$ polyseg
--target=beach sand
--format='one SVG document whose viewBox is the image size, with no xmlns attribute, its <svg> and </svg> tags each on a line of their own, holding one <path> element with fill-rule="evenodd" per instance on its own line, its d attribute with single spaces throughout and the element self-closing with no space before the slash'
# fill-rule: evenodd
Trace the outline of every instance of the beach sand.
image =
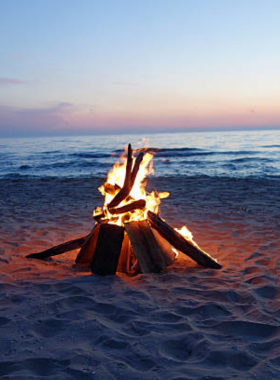
<svg viewBox="0 0 280 380">
<path fill-rule="evenodd" d="M 92 229 L 92 208 L 102 204 L 102 197 L 97 189 L 102 181 L 95 179 L 0 180 L 0 379 L 29 379 L 76 380 L 99 379 L 141 379 L 145 380 L 166 379 L 174 380 L 185 379 L 253 379 L 268 380 L 280 378 L 280 287 L 279 282 L 280 232 L 280 181 L 203 178 L 197 179 L 159 178 L 149 180 L 149 188 L 171 192 L 170 198 L 162 201 L 161 214 L 171 225 L 178 227 L 186 224 L 199 245 L 218 259 L 223 266 L 223 270 L 210 270 L 198 266 L 191 260 L 181 256 L 165 273 L 134 276 L 121 275 L 100 277 L 74 267 L 75 252 L 67 253 L 45 262 L 25 259 L 25 255 L 86 234 Z"/>
</svg>

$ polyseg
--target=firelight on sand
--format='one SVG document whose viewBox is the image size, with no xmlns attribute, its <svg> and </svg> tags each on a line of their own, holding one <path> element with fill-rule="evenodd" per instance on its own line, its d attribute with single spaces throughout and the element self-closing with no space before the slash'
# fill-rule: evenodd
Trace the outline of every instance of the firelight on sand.
<svg viewBox="0 0 280 380">
<path fill-rule="evenodd" d="M 185 226 L 179 230 L 174 229 L 159 216 L 159 206 L 161 199 L 169 196 L 168 192 L 147 192 L 145 188 L 147 175 L 153 172 L 152 158 L 154 156 L 145 149 L 136 150 L 137 156 L 133 154 L 132 146 L 129 144 L 125 155 L 120 157 L 120 162 L 116 163 L 108 174 L 106 182 L 99 189 L 104 196 L 104 205 L 94 210 L 93 215 L 95 222 L 93 229 L 87 236 L 68 242 L 39 253 L 26 256 L 32 258 L 44 258 L 82 247 L 75 261 L 77 265 L 89 267 L 94 274 L 109 275 L 118 272 L 137 274 L 138 273 L 155 273 L 164 271 L 173 262 L 181 251 L 199 264 L 208 268 L 220 269 L 221 265 L 206 252 L 201 249 L 193 240 L 191 232 Z"/>
</svg>

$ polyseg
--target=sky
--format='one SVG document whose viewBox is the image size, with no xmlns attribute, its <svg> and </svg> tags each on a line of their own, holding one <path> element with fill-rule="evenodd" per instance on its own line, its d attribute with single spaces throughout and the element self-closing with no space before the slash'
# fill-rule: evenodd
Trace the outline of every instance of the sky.
<svg viewBox="0 0 280 380">
<path fill-rule="evenodd" d="M 135 133 L 212 130 L 263 129 L 280 128 L 280 0 L 66 0 L 0 0 L 0 137 L 90 134 L 131 132 Z"/>
</svg>

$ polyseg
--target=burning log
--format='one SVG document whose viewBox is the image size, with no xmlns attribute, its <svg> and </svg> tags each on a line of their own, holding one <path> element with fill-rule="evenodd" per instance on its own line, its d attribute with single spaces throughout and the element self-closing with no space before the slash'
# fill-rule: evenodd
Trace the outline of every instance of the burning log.
<svg viewBox="0 0 280 380">
<path fill-rule="evenodd" d="M 108 209 L 114 208 L 120 204 L 129 194 L 134 184 L 140 165 L 143 159 L 143 153 L 140 153 L 137 158 L 134 165 L 133 170 L 132 167 L 132 151 L 131 144 L 129 144 L 128 147 L 126 170 L 125 178 L 123 187 L 121 189 L 108 205 Z"/>
<path fill-rule="evenodd" d="M 120 191 L 121 187 L 117 184 L 115 184 L 113 185 L 107 182 L 106 182 L 104 186 L 104 188 L 105 192 L 113 196 L 119 191 Z M 96 214 L 92 217 L 99 223 L 103 218 L 107 217 L 105 212 L 101 212 L 103 213 Z M 117 212 L 114 211 L 121 209 L 119 208 L 112 208 L 111 210 L 110 208 L 110 213 L 115 215 L 131 211 L 133 211 L 133 209 L 127 211 Z M 136 207 L 134 209 L 140 209 L 145 207 L 145 205 L 142 206 L 143 202 L 143 200 L 139 200 L 140 203 L 135 203 Z M 129 195 L 125 198 L 126 200 L 127 201 L 135 201 L 135 199 L 130 195 Z M 134 202 L 131 202 L 131 206 L 132 204 Z"/>
<path fill-rule="evenodd" d="M 91 271 L 96 274 L 102 275 L 106 275 L 115 274 L 117 269 L 119 258 L 121 252 L 124 235 L 124 228 L 116 225 L 108 224 L 100 224 L 99 232 L 95 249 L 92 260 L 90 264 Z"/>
<path fill-rule="evenodd" d="M 106 217 L 106 216 L 105 212 L 102 212 L 102 213 L 94 215 L 93 217 L 95 220 L 95 221 L 99 223 L 102 219 Z"/>
<path fill-rule="evenodd" d="M 193 245 L 190 241 L 187 240 L 180 234 L 165 222 L 157 215 L 149 210 L 147 216 L 153 228 L 155 228 L 172 246 L 188 256 L 199 264 L 206 267 L 216 269 L 220 269 L 221 265 L 214 259 L 208 254 L 202 250 L 197 246 Z"/>
<path fill-rule="evenodd" d="M 122 189 L 121 188 L 118 184 L 115 184 L 113 185 L 107 182 L 106 182 L 104 186 L 104 188 L 105 192 L 113 196 L 115 196 L 117 192 L 118 192 Z M 130 195 L 129 195 L 125 198 L 127 200 L 125 201 L 136 200 Z"/>
<path fill-rule="evenodd" d="M 132 245 L 137 259 L 140 265 L 142 272 L 145 273 L 160 272 L 166 268 L 162 253 L 158 245 L 157 244 L 151 229 L 147 221 L 133 221 L 125 224 L 125 229 L 127 233 Z"/>
<path fill-rule="evenodd" d="M 26 258 L 45 259 L 49 258 L 50 257 L 62 254 L 69 251 L 75 250 L 82 247 L 89 235 L 87 235 L 82 237 L 63 243 L 46 250 L 36 253 L 32 253 L 26 256 Z"/>
<path fill-rule="evenodd" d="M 130 212 L 132 212 L 138 209 L 144 209 L 146 205 L 146 201 L 142 199 L 143 200 L 140 200 L 134 201 L 128 204 L 118 208 L 111 208 L 110 211 L 111 214 L 116 215 L 124 214 Z"/>
</svg>

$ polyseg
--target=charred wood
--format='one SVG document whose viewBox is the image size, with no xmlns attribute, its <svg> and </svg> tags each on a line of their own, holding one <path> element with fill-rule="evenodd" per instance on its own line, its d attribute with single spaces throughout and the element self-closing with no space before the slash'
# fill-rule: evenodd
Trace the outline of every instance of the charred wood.
<svg viewBox="0 0 280 380">
<path fill-rule="evenodd" d="M 165 239 L 161 236 L 161 235 L 156 229 L 152 228 L 152 231 L 156 241 L 160 248 L 162 252 L 164 260 L 167 266 L 172 264 L 176 257 L 176 255 L 174 251 L 173 252 L 174 247 Z"/>
<path fill-rule="evenodd" d="M 130 203 L 121 207 L 109 209 L 109 212 L 114 215 L 118 215 L 123 214 L 128 212 L 132 212 L 138 209 L 142 209 L 145 208 L 146 204 L 146 201 L 142 199 L 143 200 L 138 200 Z"/>
<path fill-rule="evenodd" d="M 81 249 L 75 261 L 77 265 L 84 266 L 89 266 L 91 262 L 96 245 L 100 226 L 102 224 L 96 224 L 88 236 Z M 100 223 L 106 223 L 109 221 L 105 220 L 107 221 L 103 221 Z"/>
<path fill-rule="evenodd" d="M 106 275 L 115 274 L 117 269 L 119 258 L 121 252 L 124 235 L 124 228 L 116 225 L 106 224 L 101 224 L 99 230 L 96 246 L 90 266 L 92 272 L 99 275 Z"/>
<path fill-rule="evenodd" d="M 26 256 L 26 258 L 45 259 L 49 258 L 50 257 L 62 254 L 69 251 L 75 250 L 81 247 L 85 242 L 89 235 L 84 236 L 58 245 L 46 250 L 36 253 L 32 253 Z"/>
<path fill-rule="evenodd" d="M 108 209 L 118 206 L 118 204 L 122 202 L 129 194 L 132 188 L 131 184 L 131 180 L 132 160 L 132 151 L 131 144 L 129 144 L 128 147 L 126 170 L 125 178 L 123 187 L 121 189 L 108 205 Z"/>
<path fill-rule="evenodd" d="M 187 240 L 180 234 L 165 222 L 156 214 L 150 211 L 149 210 L 147 216 L 152 227 L 156 229 L 172 246 L 188 256 L 199 264 L 206 267 L 216 269 L 220 269 L 221 265 L 213 258 L 207 253 L 198 247 L 194 246 L 191 242 Z"/>
<path fill-rule="evenodd" d="M 162 253 L 155 239 L 151 229 L 147 221 L 133 221 L 125 224 L 125 229 L 127 233 L 134 251 L 136 257 L 143 273 L 160 272 L 166 268 Z"/>
<path fill-rule="evenodd" d="M 129 273 L 130 269 L 131 249 L 131 246 L 130 241 L 126 233 L 124 233 L 124 237 L 122 245 L 121 253 L 119 259 L 117 268 L 117 272 Z"/>
</svg>

